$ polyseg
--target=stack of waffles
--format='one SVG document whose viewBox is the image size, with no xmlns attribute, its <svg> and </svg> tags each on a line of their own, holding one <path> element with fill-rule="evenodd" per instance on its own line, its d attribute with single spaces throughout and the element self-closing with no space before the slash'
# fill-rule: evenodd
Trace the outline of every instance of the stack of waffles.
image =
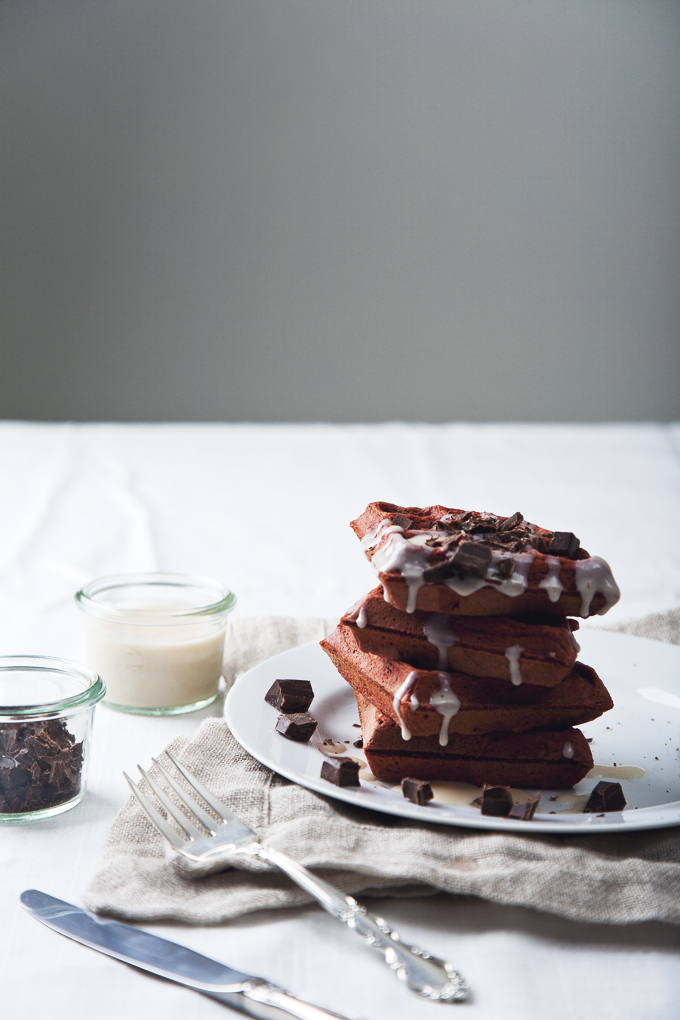
<svg viewBox="0 0 680 1020">
<path fill-rule="evenodd" d="M 619 598 L 619 592 L 606 561 L 588 555 L 572 532 L 552 532 L 528 523 L 516 512 L 511 518 L 443 507 L 405 508 L 386 503 L 372 503 L 352 525 L 381 583 L 347 612 L 334 632 L 321 644 L 345 680 L 354 688 L 359 709 L 364 752 L 373 775 L 395 783 L 406 777 L 452 780 L 474 784 L 569 788 L 581 780 L 594 765 L 589 745 L 578 726 L 614 707 L 608 692 L 593 669 L 577 660 L 576 618 L 605 613 Z"/>
</svg>

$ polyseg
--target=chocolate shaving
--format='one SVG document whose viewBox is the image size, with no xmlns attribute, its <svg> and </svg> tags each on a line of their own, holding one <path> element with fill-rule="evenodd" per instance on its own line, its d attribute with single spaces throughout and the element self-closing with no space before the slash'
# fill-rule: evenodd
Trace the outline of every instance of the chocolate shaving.
<svg viewBox="0 0 680 1020">
<path fill-rule="evenodd" d="M 3 752 L 0 758 L 0 813 L 14 814 L 42 810 L 73 799 L 80 791 L 83 754 L 81 742 L 76 743 L 63 719 L 0 725 L 0 746 Z"/>
<path fill-rule="evenodd" d="M 503 532 L 511 530 L 515 528 L 525 520 L 520 512 L 515 512 L 512 516 L 508 518 L 498 526 L 498 531 Z"/>
<path fill-rule="evenodd" d="M 504 578 L 510 577 L 514 570 L 514 562 L 511 558 L 507 558 L 499 561 L 496 565 L 496 569 L 500 576 Z"/>
</svg>

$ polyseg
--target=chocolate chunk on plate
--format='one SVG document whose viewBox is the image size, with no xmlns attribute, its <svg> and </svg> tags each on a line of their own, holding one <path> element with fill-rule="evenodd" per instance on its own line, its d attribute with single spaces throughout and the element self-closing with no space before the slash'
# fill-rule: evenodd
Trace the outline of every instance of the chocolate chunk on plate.
<svg viewBox="0 0 680 1020">
<path fill-rule="evenodd" d="M 316 720 L 308 713 L 292 713 L 279 716 L 276 723 L 276 731 L 288 739 L 298 742 L 304 743 L 308 742 L 318 725 Z"/>
<path fill-rule="evenodd" d="M 625 807 L 627 802 L 622 790 L 621 784 L 617 782 L 612 782 L 600 781 L 594 788 L 583 810 L 583 813 L 594 813 L 612 811 L 622 811 Z"/>
<path fill-rule="evenodd" d="M 404 797 L 419 805 L 425 805 L 428 801 L 433 799 L 433 792 L 430 783 L 424 780 L 412 778 L 404 778 L 402 781 L 402 790 Z"/>
<path fill-rule="evenodd" d="M 360 783 L 358 774 L 360 767 L 358 763 L 349 758 L 344 758 L 328 758 L 323 761 L 321 768 L 321 778 L 339 787 L 359 787 Z"/>
<path fill-rule="evenodd" d="M 572 559 L 576 557 L 580 545 L 580 541 L 573 533 L 556 531 L 553 536 L 548 549 L 550 555 Z"/>
<path fill-rule="evenodd" d="M 513 806 L 509 814 L 510 818 L 528 821 L 532 820 L 540 802 L 540 793 L 536 793 L 530 797 L 528 801 Z"/>
<path fill-rule="evenodd" d="M 277 679 L 266 694 L 264 700 L 282 713 L 306 713 L 315 697 L 310 681 L 297 679 Z"/>
<path fill-rule="evenodd" d="M 509 787 L 497 786 L 494 787 L 485 785 L 483 789 L 481 807 L 481 812 L 483 815 L 496 816 L 508 816 L 512 810 L 514 805 L 513 799 Z"/>
</svg>

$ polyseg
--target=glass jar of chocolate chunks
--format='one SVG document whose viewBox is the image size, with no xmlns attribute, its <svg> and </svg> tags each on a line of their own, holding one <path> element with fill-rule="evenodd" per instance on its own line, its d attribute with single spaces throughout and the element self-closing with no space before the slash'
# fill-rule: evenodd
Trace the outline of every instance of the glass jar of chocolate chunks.
<svg viewBox="0 0 680 1020">
<path fill-rule="evenodd" d="M 98 674 L 84 666 L 68 660 L 39 656 L 0 656 L 0 823 L 18 823 L 51 817 L 74 807 L 84 796 L 94 708 L 105 694 L 105 686 Z"/>
</svg>

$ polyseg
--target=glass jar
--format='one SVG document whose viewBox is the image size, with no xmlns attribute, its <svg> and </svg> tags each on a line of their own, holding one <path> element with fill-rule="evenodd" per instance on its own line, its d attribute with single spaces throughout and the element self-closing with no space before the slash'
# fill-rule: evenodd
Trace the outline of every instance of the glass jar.
<svg viewBox="0 0 680 1020">
<path fill-rule="evenodd" d="M 82 798 L 85 792 L 94 708 L 105 692 L 105 686 L 98 674 L 78 663 L 63 659 L 40 656 L 1 656 L 0 661 L 0 823 L 18 823 L 51 817 L 74 807 Z"/>
<path fill-rule="evenodd" d="M 76 602 L 85 615 L 86 660 L 103 677 L 107 687 L 106 705 L 119 711 L 148 715 L 168 715 L 193 711 L 210 704 L 218 695 L 228 614 L 235 606 L 236 596 L 220 583 L 207 578 L 167 573 L 142 573 L 106 577 L 93 581 L 76 594 Z"/>
</svg>

